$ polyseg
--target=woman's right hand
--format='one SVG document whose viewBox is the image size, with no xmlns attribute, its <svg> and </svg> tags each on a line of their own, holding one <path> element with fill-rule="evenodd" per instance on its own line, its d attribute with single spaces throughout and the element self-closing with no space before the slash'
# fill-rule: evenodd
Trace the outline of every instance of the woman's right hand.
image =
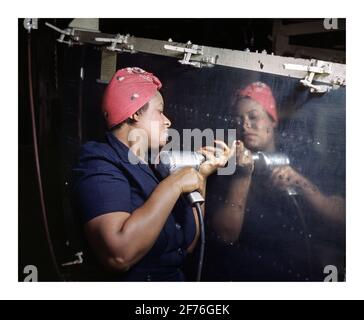
<svg viewBox="0 0 364 320">
<path fill-rule="evenodd" d="M 172 185 L 178 187 L 181 194 L 183 193 L 187 193 L 195 191 L 203 192 L 204 184 L 204 179 L 202 175 L 198 171 L 191 167 L 185 167 L 173 173 L 173 174 L 166 178 L 171 181 Z"/>
</svg>

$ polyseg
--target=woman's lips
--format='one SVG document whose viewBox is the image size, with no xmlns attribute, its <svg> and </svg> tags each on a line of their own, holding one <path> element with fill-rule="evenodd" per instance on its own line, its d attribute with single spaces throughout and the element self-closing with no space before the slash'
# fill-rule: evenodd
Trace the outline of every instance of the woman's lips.
<svg viewBox="0 0 364 320">
<path fill-rule="evenodd" d="M 162 133 L 162 138 L 164 139 L 168 139 L 169 134 L 168 131 L 169 130 L 164 130 Z"/>
<path fill-rule="evenodd" d="M 257 135 L 253 133 L 245 133 L 244 135 L 244 139 L 245 138 L 257 137 Z"/>
</svg>

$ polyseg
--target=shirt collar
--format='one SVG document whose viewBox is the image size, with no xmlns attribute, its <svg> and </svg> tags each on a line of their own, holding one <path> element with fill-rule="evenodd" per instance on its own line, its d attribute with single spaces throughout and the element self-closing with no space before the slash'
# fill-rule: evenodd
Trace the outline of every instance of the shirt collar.
<svg viewBox="0 0 364 320">
<path fill-rule="evenodd" d="M 123 162 L 132 163 L 130 164 L 135 164 L 140 162 L 140 159 L 132 152 L 131 151 L 129 147 L 127 146 L 116 137 L 110 132 L 106 132 L 106 136 L 109 143 L 117 153 Z"/>
<path fill-rule="evenodd" d="M 159 183 L 159 181 L 147 163 L 142 162 L 142 160 L 133 153 L 128 146 L 127 146 L 116 137 L 110 132 L 106 132 L 106 136 L 108 141 L 111 146 L 117 153 L 122 161 L 131 165 L 133 165 L 138 166 L 155 180 Z"/>
</svg>

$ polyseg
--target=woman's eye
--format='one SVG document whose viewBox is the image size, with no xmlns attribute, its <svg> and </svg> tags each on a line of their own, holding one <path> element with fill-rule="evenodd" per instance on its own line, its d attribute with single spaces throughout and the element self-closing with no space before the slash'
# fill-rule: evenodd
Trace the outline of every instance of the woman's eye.
<svg viewBox="0 0 364 320">
<path fill-rule="evenodd" d="M 241 124 L 242 122 L 242 118 L 240 117 L 234 117 L 233 120 L 236 124 Z"/>
</svg>

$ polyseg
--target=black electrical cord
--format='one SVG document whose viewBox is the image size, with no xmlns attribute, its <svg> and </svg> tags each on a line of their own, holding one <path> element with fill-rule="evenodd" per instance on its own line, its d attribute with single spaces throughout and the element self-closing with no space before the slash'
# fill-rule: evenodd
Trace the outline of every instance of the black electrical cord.
<svg viewBox="0 0 364 320">
<path fill-rule="evenodd" d="M 40 166 L 38 147 L 37 132 L 36 133 L 35 113 L 33 92 L 32 71 L 31 64 L 32 60 L 31 49 L 31 35 L 32 34 L 28 33 L 28 51 L 28 73 L 29 95 L 30 109 L 31 113 L 32 129 L 32 133 L 34 149 L 34 158 L 36 167 L 37 179 L 40 197 L 41 209 L 42 215 L 42 219 L 47 241 L 48 246 L 50 253 L 51 259 L 59 279 L 63 278 L 59 269 L 54 251 L 53 245 L 51 239 L 49 230 L 44 197 Z"/>
<path fill-rule="evenodd" d="M 194 205 L 197 211 L 200 228 L 200 248 L 198 264 L 198 269 L 197 274 L 196 281 L 199 282 L 201 281 L 201 277 L 203 264 L 204 259 L 205 243 L 205 231 L 204 222 L 201 205 L 200 203 L 195 203 Z"/>
</svg>

